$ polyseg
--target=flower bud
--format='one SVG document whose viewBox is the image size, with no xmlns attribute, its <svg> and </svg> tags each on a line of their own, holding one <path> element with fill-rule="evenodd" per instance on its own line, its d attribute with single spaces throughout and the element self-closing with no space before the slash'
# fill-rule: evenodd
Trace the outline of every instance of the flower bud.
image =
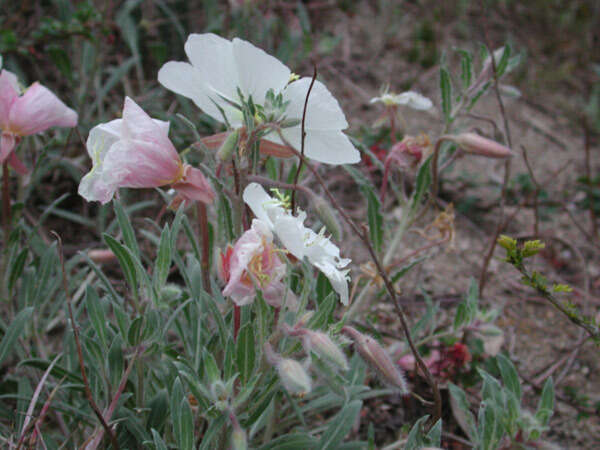
<svg viewBox="0 0 600 450">
<path fill-rule="evenodd" d="M 409 391 L 405 380 L 399 368 L 395 365 L 382 347 L 374 339 L 359 332 L 351 326 L 344 326 L 341 331 L 350 337 L 354 342 L 356 350 L 367 364 L 378 373 L 383 382 L 392 387 L 398 388 L 402 394 L 407 394 Z"/>
<path fill-rule="evenodd" d="M 313 351 L 321 358 L 329 362 L 336 367 L 340 368 L 345 371 L 349 369 L 346 357 L 340 349 L 326 333 L 310 330 L 304 330 L 303 337 L 303 346 L 307 352 Z"/>
<path fill-rule="evenodd" d="M 245 431 L 240 425 L 237 419 L 233 413 L 230 413 L 230 419 L 232 423 L 231 446 L 231 450 L 246 450 L 248 447 L 247 440 L 247 436 Z"/>
<path fill-rule="evenodd" d="M 282 358 L 277 363 L 276 367 L 282 383 L 287 391 L 291 394 L 301 396 L 305 395 L 311 391 L 311 379 L 300 363 L 292 359 Z"/>
<path fill-rule="evenodd" d="M 177 284 L 169 283 L 162 287 L 160 291 L 160 297 L 161 301 L 165 302 L 169 302 L 174 300 L 180 297 L 182 293 L 181 288 Z"/>
<path fill-rule="evenodd" d="M 217 151 L 216 155 L 218 159 L 222 161 L 226 161 L 230 159 L 237 146 L 239 137 L 239 130 L 234 130 L 227 136 Z"/>
<path fill-rule="evenodd" d="M 313 198 L 313 206 L 316 213 L 321 221 L 325 226 L 327 230 L 336 241 L 341 238 L 341 227 L 333 209 L 329 203 L 326 199 L 320 196 L 315 195 Z"/>
<path fill-rule="evenodd" d="M 88 251 L 88 256 L 93 262 L 98 263 L 103 263 L 116 262 L 117 260 L 116 256 L 111 249 L 94 249 Z"/>
<path fill-rule="evenodd" d="M 511 149 L 497 142 L 469 132 L 470 133 L 464 133 L 454 136 L 449 136 L 448 139 L 454 142 L 466 152 L 492 158 L 505 158 L 513 156 Z"/>
</svg>

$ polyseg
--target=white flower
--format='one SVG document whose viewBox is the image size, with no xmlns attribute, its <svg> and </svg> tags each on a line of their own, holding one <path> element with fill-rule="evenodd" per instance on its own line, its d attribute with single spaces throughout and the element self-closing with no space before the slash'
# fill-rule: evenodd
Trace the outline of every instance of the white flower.
<svg viewBox="0 0 600 450">
<path fill-rule="evenodd" d="M 340 301 L 347 306 L 349 299 L 348 292 L 349 270 L 343 270 L 352 260 L 340 258 L 340 249 L 321 233 L 318 234 L 303 225 L 307 215 L 301 211 L 297 217 L 281 206 L 279 201 L 274 199 L 257 183 L 251 183 L 245 189 L 243 195 L 244 200 L 251 209 L 256 217 L 268 225 L 284 246 L 292 255 L 301 260 L 305 258 L 316 267 L 328 278 L 336 292 L 340 295 Z"/>
<path fill-rule="evenodd" d="M 386 90 L 382 93 L 380 97 L 375 97 L 370 100 L 370 103 L 375 103 L 380 102 L 387 106 L 392 106 L 405 105 L 417 110 L 429 110 L 433 105 L 432 101 L 428 98 L 414 91 L 408 91 L 398 94 L 391 93 Z"/>
<path fill-rule="evenodd" d="M 236 38 L 230 41 L 213 34 L 190 34 L 185 45 L 185 50 L 190 62 L 168 62 L 159 71 L 158 80 L 166 88 L 191 99 L 206 113 L 218 121 L 223 121 L 223 113 L 233 128 L 244 126 L 242 112 L 229 102 L 240 104 L 238 89 L 246 99 L 251 96 L 254 104 L 263 105 L 267 93 L 271 88 L 276 95 L 281 93 L 284 101 L 289 102 L 285 112 L 286 118 L 298 122 L 302 117 L 305 99 L 311 79 L 306 77 L 290 83 L 293 78 L 290 69 L 278 60 L 246 41 Z M 349 126 L 337 101 L 320 81 L 315 81 L 309 100 L 306 117 L 305 153 L 307 157 L 330 164 L 357 163 L 360 159 L 360 154 L 342 131 Z M 301 144 L 301 127 L 299 124 L 282 130 L 282 136 L 299 151 Z M 272 132 L 267 139 L 283 145 L 277 134 Z"/>
</svg>

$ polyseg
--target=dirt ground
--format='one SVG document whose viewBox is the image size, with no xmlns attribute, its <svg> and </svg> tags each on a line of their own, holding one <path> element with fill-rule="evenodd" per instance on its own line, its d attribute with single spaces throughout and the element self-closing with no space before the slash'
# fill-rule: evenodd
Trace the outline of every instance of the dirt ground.
<svg viewBox="0 0 600 450">
<path fill-rule="evenodd" d="M 580 118 L 582 109 L 588 99 L 585 94 L 591 75 L 584 69 L 586 60 L 597 55 L 598 11 L 569 28 L 550 33 L 552 13 L 539 13 L 534 2 L 527 6 L 510 2 L 509 7 L 499 7 L 482 20 L 478 4 L 447 2 L 443 5 L 425 1 L 382 6 L 384 12 L 368 2 L 362 2 L 351 15 L 335 10 L 323 10 L 318 19 L 324 30 L 342 38 L 339 52 L 318 61 L 319 72 L 336 93 L 352 124 L 373 122 L 381 111 L 367 103 L 386 83 L 395 91 L 413 89 L 431 97 L 437 107 L 430 112 L 414 112 L 405 114 L 409 134 L 429 133 L 432 138 L 441 132 L 438 66 L 436 62 L 442 52 L 452 64 L 454 47 L 475 50 L 486 39 L 498 48 L 508 38 L 515 50 L 527 53 L 526 61 L 508 80 L 522 93 L 519 98 L 503 99 L 513 144 L 512 175 L 528 174 L 522 154 L 524 148 L 536 179 L 549 198 L 564 203 L 570 212 L 557 207 L 540 211 L 539 236 L 547 245 L 546 251 L 535 259 L 534 267 L 554 282 L 564 282 L 576 287 L 574 301 L 589 314 L 597 315 L 600 304 L 600 252 L 574 223 L 589 231 L 590 224 L 586 212 L 574 206 L 579 197 L 574 188 L 577 178 L 584 173 L 584 135 Z M 521 285 L 518 272 L 500 260 L 503 252 L 497 249 L 488 269 L 489 277 L 482 303 L 502 311 L 499 323 L 505 331 L 505 345 L 523 378 L 526 392 L 533 395 L 547 376 L 552 375 L 558 387 L 559 397 L 548 439 L 563 448 L 596 448 L 600 438 L 600 418 L 593 415 L 593 406 L 600 402 L 599 350 L 592 342 L 582 340 L 579 332 L 530 289 Z M 419 290 L 424 289 L 435 298 L 457 301 L 466 290 L 470 277 L 479 278 L 483 260 L 500 217 L 500 207 L 489 199 L 497 199 L 503 174 L 503 163 L 474 158 L 461 158 L 446 175 L 441 196 L 446 202 L 454 202 L 456 235 L 454 248 L 440 250 L 417 271 L 405 278 L 402 287 L 416 321 L 421 313 Z M 504 234 L 532 239 L 535 235 L 533 205 L 519 207 L 515 201 L 506 205 L 506 215 L 514 215 Z M 381 421 L 381 429 L 393 430 L 403 423 L 393 413 L 398 404 L 372 403 L 371 419 Z M 502 116 L 495 96 L 487 95 L 472 112 L 502 126 Z M 494 134 L 489 122 L 466 118 L 461 124 L 465 129 L 477 127 L 486 133 Z M 592 168 L 598 168 L 598 136 L 591 135 Z M 405 239 L 409 242 L 400 254 L 408 254 L 423 244 L 423 239 Z M 385 315 L 391 305 L 379 304 L 372 313 Z M 400 327 L 392 321 L 386 325 L 392 335 Z M 354 211 L 357 217 L 364 217 L 365 211 Z"/>
</svg>

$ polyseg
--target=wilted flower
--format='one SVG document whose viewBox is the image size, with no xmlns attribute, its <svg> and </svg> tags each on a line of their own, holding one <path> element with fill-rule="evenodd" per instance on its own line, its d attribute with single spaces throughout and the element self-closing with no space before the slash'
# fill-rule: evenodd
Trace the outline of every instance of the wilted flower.
<svg viewBox="0 0 600 450">
<path fill-rule="evenodd" d="M 395 365 L 383 348 L 378 344 L 376 340 L 359 332 L 355 328 L 348 326 L 344 326 L 341 331 L 350 337 L 354 342 L 356 350 L 367 364 L 378 373 L 382 380 L 387 384 L 398 389 L 404 394 L 409 392 L 406 382 L 402 373 L 399 368 Z"/>
<path fill-rule="evenodd" d="M 191 99 L 207 114 L 218 121 L 224 121 L 223 115 L 232 128 L 237 129 L 245 126 L 241 110 L 235 106 L 251 97 L 253 103 L 267 114 L 273 97 L 282 94 L 280 106 L 285 106 L 274 119 L 282 124 L 282 136 L 299 151 L 301 144 L 301 132 L 300 121 L 311 78 L 305 78 L 292 82 L 292 72 L 283 63 L 246 41 L 236 38 L 230 41 L 213 34 L 190 34 L 185 45 L 185 51 L 191 63 L 169 61 L 159 71 L 158 80 L 166 88 Z M 349 126 L 337 101 L 320 81 L 316 81 L 310 94 L 305 123 L 305 156 L 319 161 L 332 164 L 357 163 L 361 156 L 342 131 Z M 276 133 L 272 132 L 266 136 L 268 140 L 278 144 L 284 144 Z"/>
<path fill-rule="evenodd" d="M 21 92 L 16 75 L 6 70 L 0 70 L 0 129 L 2 133 L 0 141 L 0 164 L 7 162 L 19 173 L 23 174 L 27 172 L 26 168 L 13 151 L 22 137 L 40 133 L 54 126 L 63 127 L 76 127 L 78 117 L 77 113 L 68 107 L 49 90 L 37 82 L 34 83 L 21 94 Z"/>
<path fill-rule="evenodd" d="M 449 140 L 455 143 L 466 152 L 480 155 L 491 158 L 504 158 L 511 157 L 512 153 L 511 149 L 499 143 L 471 132 L 454 135 L 444 136 Z"/>
<path fill-rule="evenodd" d="M 458 342 L 450 346 L 445 346 L 440 349 L 433 349 L 427 357 L 423 358 L 424 363 L 434 376 L 445 379 L 452 378 L 460 367 L 464 367 L 471 359 L 471 355 L 466 345 L 462 343 Z M 416 362 L 413 354 L 408 354 L 401 357 L 398 361 L 399 366 L 406 371 L 414 371 L 416 368 Z M 435 346 L 440 343 L 434 342 Z"/>
<path fill-rule="evenodd" d="M 303 260 L 304 256 L 327 277 L 338 294 L 343 304 L 347 305 L 349 300 L 348 293 L 349 270 L 343 270 L 352 260 L 340 258 L 340 250 L 322 233 L 318 234 L 303 225 L 307 215 L 303 212 L 294 217 L 280 202 L 268 195 L 258 183 L 250 183 L 244 191 L 243 198 L 258 219 L 264 222 L 273 232 L 289 252 L 299 260 Z"/>
<path fill-rule="evenodd" d="M 99 201 L 103 203 L 110 201 L 119 187 L 152 188 L 170 184 L 185 200 L 212 203 L 214 193 L 201 171 L 182 162 L 175 148 L 168 137 L 169 123 L 150 118 L 133 100 L 126 97 L 123 112 L 123 117 L 95 127 L 90 131 L 86 146 L 93 163 L 92 169 L 82 180 L 79 187 L 79 194 L 89 201 Z"/>
<path fill-rule="evenodd" d="M 383 103 L 386 107 L 405 106 L 418 110 L 429 110 L 433 105 L 432 101 L 428 98 L 414 91 L 407 91 L 400 94 L 391 93 L 386 88 L 379 97 L 375 97 L 370 100 L 370 104 L 377 103 Z"/>
<path fill-rule="evenodd" d="M 401 170 L 415 169 L 429 149 L 430 145 L 429 137 L 423 134 L 417 137 L 409 136 L 404 137 L 401 141 L 394 144 L 385 159 L 384 166 L 384 172 L 383 176 L 380 196 L 382 201 L 384 200 L 387 188 L 389 174 L 392 164 L 397 166 Z"/>
<path fill-rule="evenodd" d="M 225 252 L 221 255 L 219 263 L 219 275 L 222 280 L 227 283 L 223 291 L 223 295 L 228 296 L 239 306 L 251 303 L 256 295 L 256 288 L 261 289 L 265 301 L 275 307 L 280 307 L 286 289 L 281 280 L 285 273 L 285 265 L 277 254 L 277 250 L 273 244 L 272 234 L 267 225 L 256 218 L 252 223 L 252 227 L 239 238 L 234 247 L 229 246 Z"/>
</svg>

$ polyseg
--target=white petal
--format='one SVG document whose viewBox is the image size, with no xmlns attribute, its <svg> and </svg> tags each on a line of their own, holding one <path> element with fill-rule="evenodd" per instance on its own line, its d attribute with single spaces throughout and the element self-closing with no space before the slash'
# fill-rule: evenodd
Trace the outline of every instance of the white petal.
<svg viewBox="0 0 600 450">
<path fill-rule="evenodd" d="M 430 109 L 433 105 L 432 101 L 428 98 L 416 92 L 412 91 L 407 91 L 397 96 L 397 103 L 405 105 L 417 110 L 426 110 Z"/>
<path fill-rule="evenodd" d="M 238 101 L 237 88 L 240 84 L 238 73 L 234 58 L 232 42 L 228 40 L 211 33 L 203 34 L 191 34 L 188 38 L 185 45 L 185 51 L 191 63 L 200 75 L 201 83 L 207 85 L 209 88 L 233 101 Z"/>
<path fill-rule="evenodd" d="M 195 104 L 207 114 L 219 122 L 223 122 L 223 116 L 215 104 L 219 105 L 224 111 L 226 116 L 232 126 L 241 126 L 242 122 L 241 117 L 241 113 L 226 102 L 213 91 L 209 97 L 208 86 L 204 83 L 204 79 L 200 71 L 188 63 L 182 62 L 168 62 L 159 70 L 158 77 L 158 81 L 166 88 L 176 93 L 191 99 Z"/>
<path fill-rule="evenodd" d="M 349 301 L 348 286 L 348 278 L 345 271 L 338 270 L 335 266 L 328 264 L 318 264 L 314 264 L 328 279 L 332 285 L 333 289 L 340 295 L 340 300 L 343 305 L 348 305 Z"/>
<path fill-rule="evenodd" d="M 87 151 L 95 164 L 102 161 L 109 148 L 121 137 L 123 120 L 121 119 L 116 119 L 106 123 L 100 124 L 91 129 L 86 144 Z"/>
<path fill-rule="evenodd" d="M 247 96 L 252 95 L 254 101 L 259 104 L 263 103 L 268 90 L 272 88 L 276 94 L 283 90 L 289 80 L 291 72 L 289 68 L 282 63 L 277 59 L 259 48 L 246 41 L 236 38 L 232 41 L 233 47 L 233 53 L 238 75 L 240 89 Z"/>
<path fill-rule="evenodd" d="M 348 126 L 345 116 L 338 102 L 329 91 L 324 84 L 316 80 L 309 97 L 305 122 L 305 126 L 306 130 L 339 130 L 346 129 Z M 292 118 L 301 119 L 303 114 L 303 110 L 307 92 L 312 79 L 305 77 L 287 86 L 284 91 L 284 99 L 291 101 L 286 110 L 287 117 Z"/>
<path fill-rule="evenodd" d="M 301 219 L 288 214 L 287 215 L 279 217 L 274 226 L 274 231 L 277 236 L 285 248 L 300 261 L 304 258 L 306 249 L 305 244 L 306 232 L 308 231 L 313 232 L 304 226 Z"/>
<path fill-rule="evenodd" d="M 111 200 L 117 188 L 106 183 L 102 180 L 102 171 L 93 169 L 83 177 L 78 188 L 78 193 L 89 202 L 94 201 L 98 201 L 104 204 Z"/>
<path fill-rule="evenodd" d="M 322 162 L 330 164 L 352 164 L 360 161 L 360 153 L 352 144 L 348 138 L 343 132 L 338 131 L 307 130 L 305 141 L 305 155 L 309 158 Z M 282 130 L 283 135 L 296 150 L 301 150 L 301 131 L 300 126 Z"/>
<path fill-rule="evenodd" d="M 272 230 L 274 225 L 265 207 L 267 207 L 274 204 L 274 199 L 268 195 L 262 186 L 257 183 L 249 183 L 245 189 L 243 195 L 243 199 L 253 212 L 256 217 L 267 225 Z"/>
</svg>

